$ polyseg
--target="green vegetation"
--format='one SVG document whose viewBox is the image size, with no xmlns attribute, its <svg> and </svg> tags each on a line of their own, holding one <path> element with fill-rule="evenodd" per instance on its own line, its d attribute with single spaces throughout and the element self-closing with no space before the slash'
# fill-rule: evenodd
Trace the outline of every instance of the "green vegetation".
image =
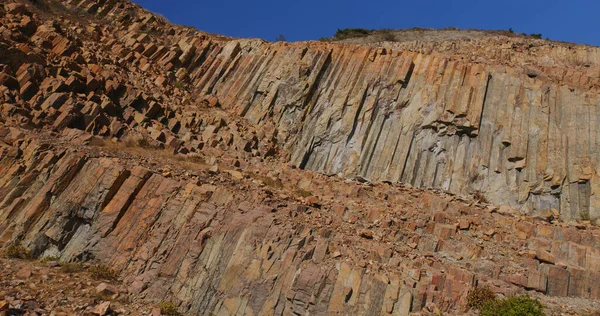
<svg viewBox="0 0 600 316">
<path fill-rule="evenodd" d="M 362 28 L 346 28 L 344 29 L 338 29 L 332 39 L 335 40 L 342 40 L 350 38 L 363 37 L 367 36 L 372 33 L 376 31 L 374 30 L 370 30 Z"/>
<path fill-rule="evenodd" d="M 21 259 L 30 259 L 30 253 L 28 249 L 21 245 L 10 245 L 12 246 L 8 246 L 5 250 L 5 254 L 8 258 Z"/>
<path fill-rule="evenodd" d="M 270 177 L 257 174 L 253 173 L 249 173 L 249 176 L 255 180 L 262 182 L 265 185 L 271 187 L 277 188 L 281 188 L 283 187 L 283 183 L 278 179 L 274 179 Z"/>
<path fill-rule="evenodd" d="M 60 259 L 60 257 L 56 256 L 48 256 L 43 258 L 39 261 L 42 263 L 46 263 L 54 261 L 58 262 Z"/>
<path fill-rule="evenodd" d="M 89 268 L 88 270 L 93 278 L 98 279 L 112 280 L 116 280 L 118 277 L 118 272 L 109 266 L 105 264 L 98 264 L 100 265 L 95 265 Z"/>
<path fill-rule="evenodd" d="M 81 272 L 85 269 L 84 265 L 80 262 L 70 262 L 66 263 L 61 263 L 61 268 L 63 272 L 68 273 L 76 273 Z"/>
<path fill-rule="evenodd" d="M 528 36 L 538 39 L 541 39 L 542 38 L 542 34 L 540 33 L 533 33 Z"/>
<path fill-rule="evenodd" d="M 503 299 L 495 299 L 486 303 L 481 309 L 481 315 L 484 316 L 544 316 L 545 314 L 543 311 L 544 307 L 537 299 L 533 299 L 526 295 L 521 295 Z"/>
<path fill-rule="evenodd" d="M 474 309 L 478 309 L 481 316 L 543 316 L 546 314 L 543 311 L 544 307 L 539 301 L 526 295 L 513 296 L 513 297 L 501 299 L 497 298 L 496 295 L 489 287 L 485 286 L 486 287 L 477 287 L 469 291 L 467 298 L 468 307 Z"/>
<path fill-rule="evenodd" d="M 483 287 L 476 287 L 470 290 L 467 296 L 467 303 L 469 308 L 480 309 L 486 304 L 492 301 L 496 300 L 496 294 L 487 286 Z"/>
<path fill-rule="evenodd" d="M 181 315 L 178 310 L 178 306 L 174 303 L 170 301 L 163 301 L 157 306 L 159 307 L 161 311 L 161 315 L 172 316 L 177 316 Z"/>
<path fill-rule="evenodd" d="M 174 83 L 174 87 L 180 90 L 184 90 L 185 86 L 185 84 L 184 83 L 180 81 L 177 81 Z"/>
<path fill-rule="evenodd" d="M 285 42 L 286 40 L 285 36 L 283 34 L 279 34 L 281 35 L 278 35 L 275 39 L 276 42 L 280 42 L 281 41 Z"/>
<path fill-rule="evenodd" d="M 373 30 L 361 28 L 347 28 L 343 29 L 338 29 L 332 38 L 327 38 L 323 37 L 318 40 L 325 42 L 330 41 L 336 41 L 343 40 L 351 38 L 356 38 L 365 37 L 372 34 L 379 34 L 384 41 L 395 41 L 395 37 L 393 33 L 393 30 L 389 29 Z M 419 28 L 415 28 L 412 30 L 419 30 Z"/>
<path fill-rule="evenodd" d="M 589 212 L 580 211 L 579 215 L 580 215 L 581 220 L 587 221 L 591 219 L 589 213 Z"/>
<path fill-rule="evenodd" d="M 150 142 L 147 138 L 143 137 L 139 138 L 136 139 L 132 137 L 129 137 L 124 140 L 125 147 L 132 148 L 141 148 L 145 149 L 156 150 L 161 149 L 159 145 L 156 145 Z"/>
<path fill-rule="evenodd" d="M 396 39 L 392 31 L 390 30 L 385 29 L 378 32 L 381 36 L 384 41 L 395 41 Z"/>
<path fill-rule="evenodd" d="M 297 189 L 295 192 L 298 196 L 303 197 L 308 197 L 313 195 L 310 191 L 302 189 Z"/>
</svg>

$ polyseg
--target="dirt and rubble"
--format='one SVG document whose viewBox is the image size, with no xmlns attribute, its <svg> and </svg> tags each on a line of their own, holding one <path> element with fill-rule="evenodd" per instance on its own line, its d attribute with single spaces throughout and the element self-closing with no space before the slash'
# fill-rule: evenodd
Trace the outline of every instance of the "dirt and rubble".
<svg viewBox="0 0 600 316">
<path fill-rule="evenodd" d="M 160 315 L 160 307 L 142 303 L 130 296 L 125 288 L 119 285 L 117 281 L 96 279 L 83 270 L 67 272 L 57 261 L 42 262 L 22 259 L 10 259 L 3 256 L 0 259 L 0 266 L 2 270 L 0 277 L 0 315 L 117 315 Z"/>
<path fill-rule="evenodd" d="M 573 76 L 595 69 L 595 51 L 577 47 L 577 60 L 592 64 L 573 73 L 560 72 L 569 57 L 551 67 L 525 71 L 517 67 L 498 74 L 498 59 L 476 64 L 400 47 L 396 51 L 373 47 L 326 43 L 274 43 L 218 37 L 173 24 L 125 0 L 8 1 L 0 8 L 0 247 L 24 246 L 34 260 L 1 259 L 0 308 L 9 308 L 9 313 L 67 314 L 99 311 L 133 315 L 155 313 L 157 304 L 173 301 L 181 313 L 215 315 L 343 314 L 384 315 L 476 313 L 467 309 L 466 295 L 473 287 L 489 285 L 500 297 L 526 293 L 543 301 L 550 315 L 595 313 L 600 307 L 600 230 L 597 225 L 595 161 L 572 153 L 593 153 L 592 141 L 570 142 L 555 133 L 527 134 L 529 121 L 540 123 L 546 110 L 534 111 L 540 103 L 524 104 L 526 97 L 551 87 L 563 93 L 550 104 L 556 110 L 559 98 L 591 98 L 597 77 L 582 81 L 574 88 L 553 85 L 553 81 L 572 83 Z M 118 296 L 100 300 L 95 292 L 102 282 L 82 273 L 65 273 L 58 265 L 76 262 L 107 265 L 119 273 L 119 280 L 104 284 L 116 287 Z M 578 112 L 545 121 L 569 125 L 567 137 L 580 131 L 568 123 Z M 494 120 L 508 120 L 512 129 L 505 135 L 492 130 Z M 434 104 L 447 91 L 445 114 L 438 116 Z M 543 144 L 570 151 L 564 159 L 544 149 Z M 515 113 L 502 110 L 502 98 L 512 99 Z M 533 57 L 515 51 L 513 62 Z M 560 47 L 550 51 L 559 61 L 562 57 Z M 451 75 L 438 77 L 447 65 Z M 38 261 L 53 257 L 52 266 Z M 511 89 L 499 89 L 507 81 Z"/>
</svg>

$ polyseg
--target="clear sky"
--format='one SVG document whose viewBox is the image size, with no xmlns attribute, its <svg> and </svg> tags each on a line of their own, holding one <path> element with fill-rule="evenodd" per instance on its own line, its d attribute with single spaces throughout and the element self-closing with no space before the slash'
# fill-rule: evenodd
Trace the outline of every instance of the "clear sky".
<svg viewBox="0 0 600 316">
<path fill-rule="evenodd" d="M 434 28 L 457 27 L 463 29 L 511 29 L 520 33 L 542 33 L 544 38 L 600 46 L 600 0 L 395 0 L 304 0 L 300 1 L 288 0 L 132 0 L 150 11 L 161 14 L 174 23 L 193 26 L 202 31 L 236 37 L 257 37 L 272 41 L 280 34 L 284 35 L 288 41 L 309 40 L 332 36 L 338 28 L 397 29 L 417 27 Z"/>
</svg>

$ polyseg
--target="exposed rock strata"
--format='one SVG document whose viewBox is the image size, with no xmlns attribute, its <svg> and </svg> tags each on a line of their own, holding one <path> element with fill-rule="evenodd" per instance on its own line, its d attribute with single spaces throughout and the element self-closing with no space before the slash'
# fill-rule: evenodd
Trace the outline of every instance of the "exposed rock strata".
<svg viewBox="0 0 600 316">
<path fill-rule="evenodd" d="M 27 138 L 17 147 L 5 146 L 0 162 L 1 181 L 0 241 L 19 240 L 37 256 L 58 256 L 62 260 L 101 260 L 121 272 L 130 293 L 142 293 L 147 300 L 159 301 L 168 296 L 182 303 L 182 308 L 195 313 L 250 314 L 286 314 L 290 313 L 333 314 L 406 314 L 434 306 L 444 311 L 463 311 L 467 291 L 476 284 L 489 284 L 500 293 L 510 295 L 528 289 L 533 295 L 570 296 L 594 299 L 600 298 L 600 293 L 595 285 L 600 279 L 600 231 L 579 230 L 572 226 L 552 226 L 540 221 L 492 213 L 487 209 L 465 204 L 451 197 L 383 185 L 359 185 L 285 170 L 278 175 L 286 184 L 282 187 L 261 187 L 247 180 L 234 182 L 229 176 L 212 177 L 202 171 L 197 184 L 164 177 L 141 166 L 128 167 L 125 159 L 101 152 L 65 148 Z M 308 187 L 321 197 L 296 200 L 284 195 L 296 185 Z M 336 202 L 344 198 L 344 206 Z"/>
<path fill-rule="evenodd" d="M 276 127 L 278 142 L 289 154 L 291 162 L 301 167 L 329 174 L 364 177 L 373 181 L 405 182 L 420 187 L 434 187 L 457 193 L 481 192 L 492 202 L 509 204 L 530 215 L 557 209 L 563 219 L 598 218 L 597 141 L 597 111 L 598 49 L 558 43 L 526 47 L 520 38 L 494 45 L 491 39 L 479 45 L 464 41 L 450 48 L 433 42 L 426 50 L 410 43 L 388 44 L 403 51 L 386 48 L 318 43 L 268 43 L 257 40 L 229 40 L 207 36 L 186 28 L 173 28 L 151 15 L 142 15 L 125 23 L 127 30 L 118 30 L 114 39 L 107 28 L 98 35 L 119 59 L 119 63 L 145 71 L 155 66 L 165 74 L 153 82 L 160 86 L 177 81 L 190 83 L 200 95 L 215 94 L 224 108 L 253 122 Z M 110 18 L 123 16 L 123 4 L 66 1 L 89 12 Z M 462 59 L 468 49 L 476 50 L 474 56 L 482 56 L 478 63 Z M 177 147 L 169 133 L 154 132 L 154 136 Z M 191 129 L 180 130 L 176 123 L 163 121 L 168 128 L 182 135 Z M 150 120 L 160 113 L 158 103 L 155 110 L 140 109 Z M 497 56 L 482 48 L 486 43 L 504 53 Z M 61 42 L 56 39 L 53 51 L 69 53 Z M 151 36 L 153 31 L 173 35 L 166 40 Z M 187 113 L 174 117 L 181 122 L 191 119 Z M 142 124 L 148 119 L 124 112 Z M 125 101 L 134 107 L 145 106 L 134 99 Z M 529 68 L 516 65 L 521 63 L 532 64 Z"/>
<path fill-rule="evenodd" d="M 579 75 L 598 69 L 595 49 L 576 47 L 576 55 L 590 64 L 568 72 L 563 43 L 550 49 L 555 60 L 551 67 L 526 70 L 508 62 L 500 67 L 494 58 L 474 62 L 455 51 L 434 46 L 428 51 L 320 43 L 270 43 L 211 36 L 188 28 L 172 25 L 126 1 L 64 1 L 46 9 L 12 3 L 0 6 L 0 54 L 7 57 L 0 70 L 0 139 L 0 244 L 23 243 L 36 257 L 57 256 L 66 261 L 99 260 L 118 268 L 129 290 L 153 301 L 173 297 L 187 312 L 227 314 L 401 314 L 422 311 L 464 312 L 466 292 L 477 284 L 488 284 L 504 295 L 528 291 L 533 295 L 597 299 L 600 233 L 587 222 L 564 224 L 553 219 L 598 219 L 597 176 L 596 81 Z M 492 202 L 511 205 L 533 218 L 510 212 L 511 207 L 485 207 L 442 192 L 465 194 L 480 192 Z M 443 190 L 432 192 L 405 188 L 398 182 Z M 140 148 L 141 156 L 124 155 L 125 147 Z M 511 53 L 518 62 L 531 56 L 516 50 Z M 171 170 L 177 164 L 192 164 L 187 170 Z M 342 178 L 355 178 L 368 183 L 344 182 Z M 65 14 L 60 21 L 47 12 Z M 305 170 L 292 169 L 281 161 Z"/>
</svg>

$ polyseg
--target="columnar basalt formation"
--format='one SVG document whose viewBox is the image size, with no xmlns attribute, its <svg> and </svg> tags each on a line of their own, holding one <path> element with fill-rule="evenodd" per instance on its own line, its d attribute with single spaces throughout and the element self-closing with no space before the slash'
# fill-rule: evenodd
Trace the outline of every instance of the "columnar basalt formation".
<svg viewBox="0 0 600 316">
<path fill-rule="evenodd" d="M 116 34 L 118 38 L 102 37 L 123 64 L 130 64 L 143 70 L 156 65 L 167 74 L 155 80 L 157 85 L 164 85 L 170 81 L 188 82 L 200 95 L 215 94 L 224 108 L 257 124 L 268 124 L 276 129 L 278 142 L 289 154 L 290 161 L 302 168 L 349 177 L 360 176 L 371 180 L 409 183 L 419 187 L 432 187 L 464 194 L 482 192 L 491 202 L 508 204 L 528 214 L 538 214 L 556 209 L 563 219 L 597 219 L 600 215 L 597 198 L 599 187 L 595 168 L 598 164 L 596 114 L 599 71 L 598 49 L 558 43 L 551 44 L 532 41 L 526 47 L 521 38 L 486 39 L 479 42 L 462 41 L 449 48 L 443 44 L 425 43 L 425 49 L 413 43 L 385 44 L 398 49 L 319 43 L 268 43 L 258 40 L 231 40 L 207 36 L 193 30 L 170 27 L 150 14 L 128 22 L 129 28 Z M 110 3 L 66 2 L 110 19 L 126 10 Z M 167 38 L 170 43 L 153 43 L 161 39 L 147 35 L 159 30 L 172 36 Z M 479 58 L 479 62 L 464 58 L 467 50 Z M 483 50 L 482 46 L 498 48 Z"/>
<path fill-rule="evenodd" d="M 366 46 L 322 42 L 280 43 L 221 37 L 174 25 L 124 0 L 39 1 L 34 5 L 13 1 L 0 5 L 0 246 L 21 243 L 37 258 L 58 257 L 63 261 L 100 261 L 118 270 L 128 291 L 150 301 L 175 300 L 184 311 L 200 314 L 320 314 L 405 315 L 412 311 L 462 313 L 466 310 L 465 294 L 476 285 L 488 285 L 503 296 L 526 292 L 548 301 L 550 296 L 578 297 L 587 303 L 599 298 L 600 232 L 592 223 L 600 217 L 597 174 L 600 129 L 596 128 L 600 71 L 597 48 L 500 36 L 452 43 L 379 43 Z"/>
<path fill-rule="evenodd" d="M 278 315 L 292 313 L 331 314 L 406 314 L 432 308 L 459 313 L 464 311 L 466 293 L 475 284 L 491 284 L 499 294 L 509 295 L 527 290 L 552 296 L 572 296 L 594 299 L 600 298 L 596 284 L 600 278 L 600 231 L 557 226 L 504 213 L 490 213 L 487 208 L 470 206 L 454 197 L 386 185 L 359 185 L 283 168 L 278 175 L 285 186 L 265 186 L 246 178 L 237 179 L 227 173 L 214 178 L 206 169 L 196 169 L 198 180 L 194 183 L 151 172 L 146 164 L 127 166 L 134 159 L 107 153 L 102 149 L 79 151 L 73 146 L 26 137 L 3 147 L 0 161 L 2 202 L 0 240 L 19 239 L 38 257 L 57 256 L 64 260 L 101 260 L 120 271 L 130 293 L 142 293 L 147 300 L 160 300 L 167 296 L 181 302 L 185 310 L 195 313 Z M 295 186 L 309 188 L 321 197 L 296 200 L 283 193 Z"/>
<path fill-rule="evenodd" d="M 510 204 L 531 215 L 557 209 L 563 219 L 598 218 L 597 141 L 597 91 L 545 81 L 507 67 L 465 62 L 407 51 L 396 51 L 379 48 L 325 45 L 318 43 L 282 44 L 233 41 L 226 44 L 214 60 L 207 59 L 204 64 L 209 65 L 202 78 L 189 78 L 203 93 L 215 93 L 226 108 L 256 123 L 273 122 L 279 132 L 278 139 L 290 153 L 290 160 L 301 167 L 329 174 L 364 177 L 373 181 L 403 182 L 422 187 L 434 187 L 458 193 L 482 192 L 491 202 Z"/>
</svg>

